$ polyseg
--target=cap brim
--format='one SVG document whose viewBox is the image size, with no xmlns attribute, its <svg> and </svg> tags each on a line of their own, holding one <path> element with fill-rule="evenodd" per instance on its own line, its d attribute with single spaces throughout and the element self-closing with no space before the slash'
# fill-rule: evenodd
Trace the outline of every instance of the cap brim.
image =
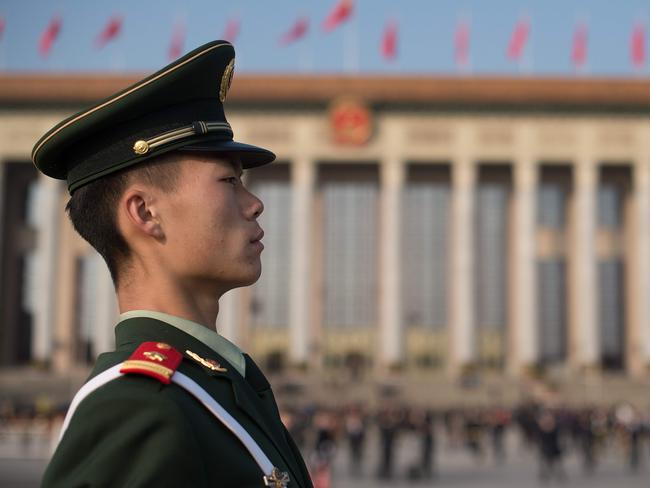
<svg viewBox="0 0 650 488">
<path fill-rule="evenodd" d="M 202 142 L 179 147 L 177 151 L 189 151 L 222 153 L 235 154 L 240 158 L 243 169 L 253 168 L 271 163 L 276 159 L 276 155 L 272 152 L 266 149 L 256 146 L 229 140 L 224 141 L 214 140 L 211 141 L 207 140 Z"/>
</svg>

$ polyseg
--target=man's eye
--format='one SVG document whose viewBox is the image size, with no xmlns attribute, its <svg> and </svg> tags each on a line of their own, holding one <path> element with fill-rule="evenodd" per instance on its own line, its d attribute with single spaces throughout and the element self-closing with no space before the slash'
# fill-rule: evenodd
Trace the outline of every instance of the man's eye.
<svg viewBox="0 0 650 488">
<path fill-rule="evenodd" d="M 239 180 L 238 178 L 233 176 L 234 177 L 229 177 L 224 179 L 224 181 L 234 186 L 235 186 L 238 184 Z"/>
</svg>

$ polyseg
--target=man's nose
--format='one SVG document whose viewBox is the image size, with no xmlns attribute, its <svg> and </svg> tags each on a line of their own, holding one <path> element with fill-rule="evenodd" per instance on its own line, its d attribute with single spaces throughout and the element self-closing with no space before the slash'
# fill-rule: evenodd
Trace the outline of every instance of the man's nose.
<svg viewBox="0 0 650 488">
<path fill-rule="evenodd" d="M 264 210 L 264 205 L 262 201 L 258 197 L 251 193 L 249 193 L 251 200 L 249 207 L 249 214 L 251 219 L 257 219 L 261 215 Z"/>
</svg>

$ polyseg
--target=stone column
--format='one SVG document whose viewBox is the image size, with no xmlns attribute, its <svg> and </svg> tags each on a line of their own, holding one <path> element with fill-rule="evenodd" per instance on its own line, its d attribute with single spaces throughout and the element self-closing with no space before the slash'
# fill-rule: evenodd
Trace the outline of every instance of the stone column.
<svg viewBox="0 0 650 488">
<path fill-rule="evenodd" d="M 514 188 L 512 202 L 512 220 L 510 234 L 510 275 L 509 286 L 510 290 L 509 339 L 507 362 L 510 373 L 518 374 L 535 363 L 538 357 L 538 336 L 537 325 L 535 237 L 536 219 L 536 201 L 537 169 L 535 162 L 529 154 L 524 153 L 514 164 Z"/>
<path fill-rule="evenodd" d="M 244 337 L 240 328 L 240 306 L 242 289 L 238 288 L 229 291 L 223 295 L 219 301 L 219 311 L 216 323 L 216 328 L 219 334 L 240 347 L 242 346 L 241 342 Z"/>
<path fill-rule="evenodd" d="M 631 241 L 629 247 L 629 258 L 625 264 L 627 278 L 626 285 L 629 291 L 630 299 L 629 316 L 627 322 L 630 328 L 626 336 L 627 342 L 626 353 L 627 359 L 626 364 L 628 372 L 633 376 L 642 377 L 647 373 L 647 367 L 650 363 L 650 151 L 647 151 L 636 160 L 633 170 L 631 226 L 629 234 Z"/>
<path fill-rule="evenodd" d="M 118 306 L 114 288 L 110 273 L 103 259 L 93 251 L 93 256 L 96 272 L 97 286 L 97 290 L 94 331 L 94 353 L 99 354 L 114 349 L 115 344 L 114 335 L 114 330 L 118 313 Z"/>
<path fill-rule="evenodd" d="M 580 152 L 580 156 L 574 165 L 574 191 L 572 205 L 572 227 L 570 243 L 570 256 L 571 262 L 569 294 L 570 360 L 573 367 L 597 367 L 600 360 L 600 334 L 597 317 L 597 260 L 595 248 L 597 217 L 596 197 L 598 185 L 598 169 L 595 159 L 591 158 L 586 147 Z"/>
<path fill-rule="evenodd" d="M 56 312 L 56 318 L 53 330 L 53 347 L 51 358 L 53 369 L 58 372 L 68 372 L 76 366 L 75 354 L 76 340 L 75 321 L 76 315 L 77 273 L 78 259 L 84 252 L 88 252 L 87 245 L 75 232 L 67 217 L 63 212 L 58 212 L 57 221 L 60 232 L 60 236 L 57 257 L 58 265 L 55 290 L 57 303 Z M 64 206 L 68 196 L 60 195 L 60 209 Z"/>
<path fill-rule="evenodd" d="M 450 340 L 450 373 L 455 374 L 462 372 L 463 367 L 474 362 L 476 353 L 473 282 L 474 266 L 473 246 L 474 240 L 474 212 L 476 168 L 467 149 L 471 143 L 468 128 L 460 128 L 458 135 L 458 145 L 457 154 L 452 167 L 452 200 L 450 238 L 450 270 L 448 274 L 450 281 L 450 314 L 449 318 Z"/>
<path fill-rule="evenodd" d="M 312 275 L 312 225 L 314 190 L 316 169 L 313 160 L 308 157 L 298 157 L 292 162 L 291 169 L 292 194 L 291 223 L 291 247 L 289 331 L 290 340 L 289 349 L 289 357 L 292 364 L 306 365 L 309 361 L 311 337 L 311 309 L 312 295 L 311 291 Z"/>
<path fill-rule="evenodd" d="M 380 337 L 380 355 L 382 364 L 386 366 L 400 365 L 404 358 L 404 335 L 402 315 L 400 250 L 402 193 L 404 183 L 405 171 L 404 163 L 398 158 L 385 159 L 381 164 L 380 257 L 380 293 L 379 297 Z"/>
<path fill-rule="evenodd" d="M 59 222 L 61 207 L 62 186 L 60 181 L 47 177 L 41 174 L 38 179 L 36 200 L 37 212 L 37 229 L 36 238 L 34 290 L 36 299 L 33 319 L 32 352 L 33 359 L 39 362 L 49 360 L 52 351 L 56 313 L 57 268 L 58 258 Z"/>
</svg>

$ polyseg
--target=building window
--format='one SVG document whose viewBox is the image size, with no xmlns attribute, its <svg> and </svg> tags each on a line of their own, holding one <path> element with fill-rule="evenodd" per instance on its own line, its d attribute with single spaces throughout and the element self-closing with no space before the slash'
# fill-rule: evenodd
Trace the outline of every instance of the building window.
<svg viewBox="0 0 650 488">
<path fill-rule="evenodd" d="M 76 258 L 76 279 L 75 334 L 73 342 L 75 346 L 74 356 L 77 361 L 88 364 L 94 360 L 96 354 L 95 347 L 95 338 L 97 323 L 96 310 L 97 306 L 99 275 L 102 258 L 94 252 Z"/>
<path fill-rule="evenodd" d="M 624 349 L 624 328 L 623 283 L 623 262 L 618 259 L 599 262 L 598 270 L 599 274 L 598 309 L 600 321 L 601 356 L 604 369 L 618 369 L 623 367 Z"/>
<path fill-rule="evenodd" d="M 612 182 L 604 182 L 599 186 L 598 195 L 598 226 L 603 229 L 614 230 L 619 229 L 622 225 L 622 208 L 621 190 L 618 185 Z"/>
<path fill-rule="evenodd" d="M 625 289 L 624 239 L 625 235 L 625 199 L 630 187 L 631 171 L 629 166 L 617 165 L 619 166 L 602 166 L 600 174 L 600 183 L 598 189 L 598 235 L 602 242 L 609 244 L 599 249 L 598 262 L 598 311 L 602 366 L 607 369 L 619 369 L 624 367 L 625 359 L 625 330 L 626 314 L 624 297 Z"/>
<path fill-rule="evenodd" d="M 32 358 L 32 346 L 33 308 L 38 298 L 33 293 L 35 263 L 33 259 L 36 243 L 37 231 L 34 227 L 34 215 L 35 183 L 37 179 L 37 172 L 33 165 L 27 162 L 5 162 L 0 165 L 0 169 L 4 174 L 1 182 L 0 194 L 2 213 L 0 222 L 2 239 L 0 259 L 0 365 L 18 365 L 28 363 Z"/>
<path fill-rule="evenodd" d="M 378 193 L 377 182 L 362 178 L 344 180 L 346 169 L 340 168 L 341 174 L 330 179 L 326 178 L 322 183 L 324 266 L 325 293 L 324 300 L 324 324 L 328 327 L 360 327 L 371 326 L 376 323 L 378 263 L 377 254 L 378 231 L 377 218 Z"/>
<path fill-rule="evenodd" d="M 565 207 L 566 195 L 565 188 L 560 184 L 549 182 L 543 182 L 539 185 L 538 198 L 538 225 L 543 228 L 558 230 L 563 229 L 565 224 Z"/>
<path fill-rule="evenodd" d="M 503 363 L 506 343 L 505 333 L 507 321 L 507 294 L 508 290 L 507 271 L 508 225 L 508 204 L 510 192 L 509 173 L 506 168 L 494 168 L 488 167 L 482 169 L 476 197 L 475 224 L 476 306 L 476 313 L 479 360 L 486 365 L 500 367 Z"/>
<path fill-rule="evenodd" d="M 257 327 L 287 327 L 289 320 L 289 295 L 291 228 L 291 188 L 285 164 L 251 181 L 251 190 L 264 204 L 264 211 L 258 220 L 265 233 L 263 241 L 265 248 L 262 254 L 262 274 L 259 280 L 252 288 L 252 324 Z"/>
<path fill-rule="evenodd" d="M 476 276 L 477 292 L 477 322 L 479 327 L 496 328 L 504 328 L 506 321 L 507 265 L 506 259 L 507 241 L 507 218 L 508 190 L 506 185 L 492 182 L 480 185 L 477 197 L 477 249 L 476 256 L 477 272 Z"/>
<path fill-rule="evenodd" d="M 433 328 L 444 328 L 447 323 L 447 276 L 449 205 L 450 189 L 449 180 L 430 172 L 434 168 L 429 167 L 417 172 L 412 172 L 404 190 L 402 210 L 401 252 L 402 258 L 402 285 L 404 324 L 410 326 Z"/>
<path fill-rule="evenodd" d="M 536 244 L 537 266 L 537 312 L 539 359 L 542 364 L 562 363 L 565 359 L 567 352 L 567 272 L 565 244 L 568 196 L 571 190 L 571 166 L 567 164 L 556 164 L 541 165 L 537 197 L 537 240 Z"/>
<path fill-rule="evenodd" d="M 552 363 L 564 360 L 566 353 L 566 282 L 565 263 L 562 258 L 543 260 L 538 263 L 538 326 L 540 354 L 541 363 Z"/>
</svg>

